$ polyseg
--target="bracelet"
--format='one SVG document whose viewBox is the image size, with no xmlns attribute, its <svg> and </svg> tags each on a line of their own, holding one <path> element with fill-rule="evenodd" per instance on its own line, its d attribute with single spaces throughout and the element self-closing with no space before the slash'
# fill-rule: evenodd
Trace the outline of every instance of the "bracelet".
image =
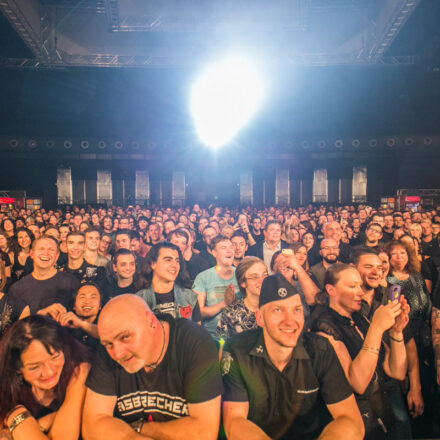
<svg viewBox="0 0 440 440">
<path fill-rule="evenodd" d="M 27 418 L 32 417 L 31 413 L 29 411 L 25 410 L 14 418 L 11 423 L 10 422 L 9 429 L 10 433 L 12 433 L 21 423 L 27 419 Z"/>
<path fill-rule="evenodd" d="M 130 425 L 135 432 L 140 433 L 141 433 L 142 428 L 144 423 L 144 421 L 141 417 L 141 419 L 136 420 L 130 423 Z"/>
<path fill-rule="evenodd" d="M 397 342 L 403 342 L 404 340 L 404 338 L 400 339 L 398 339 L 394 337 L 390 334 L 389 333 L 389 338 L 394 341 Z"/>
<path fill-rule="evenodd" d="M 380 350 L 378 348 L 372 347 L 367 344 L 364 344 L 362 348 L 362 350 L 364 350 L 372 353 L 376 355 L 378 355 Z"/>
</svg>

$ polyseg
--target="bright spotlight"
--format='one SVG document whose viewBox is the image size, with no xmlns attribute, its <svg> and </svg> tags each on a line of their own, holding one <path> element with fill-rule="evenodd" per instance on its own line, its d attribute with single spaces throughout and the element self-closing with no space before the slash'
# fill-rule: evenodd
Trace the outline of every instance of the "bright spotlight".
<svg viewBox="0 0 440 440">
<path fill-rule="evenodd" d="M 211 147 L 216 148 L 229 142 L 235 135 L 251 118 L 257 110 L 263 98 L 263 85 L 258 71 L 252 64 L 242 59 L 231 58 L 208 66 L 195 83 L 191 95 L 191 112 L 199 138 L 202 142 Z"/>
</svg>

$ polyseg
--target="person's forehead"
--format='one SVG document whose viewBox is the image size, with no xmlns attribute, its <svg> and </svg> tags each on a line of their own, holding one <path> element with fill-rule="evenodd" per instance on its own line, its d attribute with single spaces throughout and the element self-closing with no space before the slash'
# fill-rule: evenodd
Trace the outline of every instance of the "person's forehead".
<svg viewBox="0 0 440 440">
<path fill-rule="evenodd" d="M 267 230 L 280 230 L 281 228 L 279 224 L 273 223 L 275 224 L 270 224 L 267 228 Z"/>
<path fill-rule="evenodd" d="M 289 297 L 269 302 L 264 307 L 269 306 L 266 308 L 271 309 L 278 307 L 287 308 L 292 307 L 296 307 L 303 304 L 302 303 L 301 298 L 299 294 L 296 294 Z"/>
<path fill-rule="evenodd" d="M 359 265 L 380 265 L 381 263 L 381 261 L 378 255 L 372 254 L 363 254 L 359 259 Z"/>
<path fill-rule="evenodd" d="M 125 234 L 118 234 L 116 237 L 116 241 L 127 240 L 129 240 L 129 235 L 124 233 Z"/>
<path fill-rule="evenodd" d="M 231 240 L 232 243 L 244 243 L 247 241 L 243 238 L 245 237 L 237 236 L 236 237 L 232 237 Z"/>
<path fill-rule="evenodd" d="M 122 263 L 133 262 L 134 264 L 135 260 L 135 259 L 133 255 L 129 254 L 125 254 L 123 255 L 119 255 L 117 258 L 117 263 Z"/>
<path fill-rule="evenodd" d="M 68 237 L 68 242 L 84 242 L 84 237 L 82 236 L 77 235 L 73 235 L 73 236 Z"/>
<path fill-rule="evenodd" d="M 333 239 L 323 239 L 321 243 L 321 249 L 322 247 L 331 246 L 336 246 L 337 244 L 335 240 Z"/>
<path fill-rule="evenodd" d="M 177 258 L 179 257 L 179 253 L 174 249 L 164 247 L 159 250 L 158 258 L 165 258 L 169 257 L 173 258 Z"/>
<path fill-rule="evenodd" d="M 35 250 L 36 250 L 40 248 L 50 248 L 57 249 L 56 243 L 54 242 L 50 239 L 40 239 L 42 240 L 38 240 L 35 245 Z"/>
<path fill-rule="evenodd" d="M 95 294 L 99 294 L 99 293 L 98 289 L 95 286 L 88 285 L 81 287 L 78 291 L 78 296 L 82 294 L 88 295 Z"/>
</svg>

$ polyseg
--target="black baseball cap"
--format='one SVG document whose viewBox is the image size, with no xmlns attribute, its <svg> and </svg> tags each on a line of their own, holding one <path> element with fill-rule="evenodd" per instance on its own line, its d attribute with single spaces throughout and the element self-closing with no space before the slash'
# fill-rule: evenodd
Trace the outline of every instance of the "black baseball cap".
<svg viewBox="0 0 440 440">
<path fill-rule="evenodd" d="M 259 308 L 266 304 L 270 302 L 288 298 L 299 293 L 296 287 L 291 284 L 282 274 L 278 273 L 272 275 L 265 278 L 262 284 L 259 299 Z"/>
</svg>

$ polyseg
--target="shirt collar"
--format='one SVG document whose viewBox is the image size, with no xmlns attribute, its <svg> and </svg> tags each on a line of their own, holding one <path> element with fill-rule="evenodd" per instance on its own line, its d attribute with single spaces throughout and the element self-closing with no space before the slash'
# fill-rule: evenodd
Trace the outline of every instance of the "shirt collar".
<svg viewBox="0 0 440 440">
<path fill-rule="evenodd" d="M 274 250 L 270 249 L 266 241 L 263 242 L 263 248 L 267 249 L 271 251 L 274 251 L 281 250 L 281 239 L 278 244 L 275 248 Z"/>
<path fill-rule="evenodd" d="M 267 352 L 266 346 L 265 346 L 263 330 L 261 328 L 256 342 L 248 353 L 252 356 L 263 358 L 272 364 L 272 363 Z M 305 348 L 303 343 L 303 339 L 302 334 L 296 343 L 298 344 L 294 347 L 290 362 L 295 359 L 308 359 L 310 358 Z"/>
</svg>

